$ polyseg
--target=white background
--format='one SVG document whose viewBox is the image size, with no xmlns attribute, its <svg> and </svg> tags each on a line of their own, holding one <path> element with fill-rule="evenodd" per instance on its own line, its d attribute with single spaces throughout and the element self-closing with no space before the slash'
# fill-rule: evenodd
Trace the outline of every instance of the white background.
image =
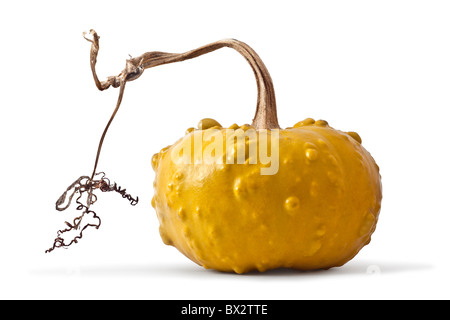
<svg viewBox="0 0 450 320">
<path fill-rule="evenodd" d="M 230 1 L 209 1 L 3 1 L 0 8 L 1 39 L 0 118 L 1 155 L 0 160 L 0 298 L 5 299 L 411 299 L 448 299 L 450 279 L 449 139 L 448 114 L 450 101 L 450 2 L 444 1 Z M 276 90 L 279 122 L 284 128 L 306 118 L 325 119 L 336 129 L 358 132 L 381 168 L 384 197 L 378 226 L 370 244 L 345 266 L 326 271 L 304 272 L 284 270 L 238 275 L 205 270 L 190 261 L 172 247 L 165 246 L 159 236 L 156 214 L 151 206 L 153 174 L 150 162 L 152 154 L 174 142 L 202 118 L 213 117 L 223 125 L 250 123 L 254 115 L 256 88 L 253 73 L 243 58 L 231 49 L 223 49 L 197 59 L 147 70 L 141 78 L 128 84 L 122 106 L 106 137 L 98 168 L 141 199 L 137 207 L 132 207 L 117 194 L 101 194 L 93 209 L 103 218 L 100 230 L 87 230 L 82 240 L 67 250 L 61 249 L 45 255 L 44 250 L 51 246 L 57 230 L 75 217 L 75 209 L 57 213 L 54 202 L 72 181 L 91 172 L 100 135 L 114 108 L 118 90 L 97 91 L 89 67 L 89 43 L 82 38 L 82 32 L 94 28 L 101 36 L 97 70 L 101 79 L 118 74 L 123 68 L 128 55 L 136 56 L 148 51 L 183 52 L 223 38 L 235 38 L 247 43 L 256 50 L 270 71 Z"/>
</svg>

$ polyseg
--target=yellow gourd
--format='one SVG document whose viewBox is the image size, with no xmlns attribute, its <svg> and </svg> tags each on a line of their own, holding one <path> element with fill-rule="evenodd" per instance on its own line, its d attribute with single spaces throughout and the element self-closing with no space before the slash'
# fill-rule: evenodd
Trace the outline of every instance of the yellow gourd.
<svg viewBox="0 0 450 320">
<path fill-rule="evenodd" d="M 160 65 L 191 59 L 224 47 L 234 48 L 247 60 L 255 75 L 258 92 L 256 111 L 252 124 L 222 126 L 219 122 L 209 118 L 201 120 L 195 129 L 190 127 L 181 139 L 154 155 L 151 162 L 155 172 L 153 205 L 160 223 L 159 232 L 164 243 L 173 246 L 194 262 L 206 268 L 229 272 L 243 273 L 255 270 L 263 271 L 276 268 L 293 268 L 302 270 L 325 269 L 342 265 L 351 259 L 369 242 L 376 226 L 381 206 L 382 192 L 379 168 L 370 154 L 362 145 L 360 136 L 354 132 L 343 132 L 330 127 L 326 121 L 308 118 L 282 130 L 278 124 L 274 89 L 271 78 L 264 64 L 256 53 L 245 43 L 232 39 L 223 40 L 180 54 L 152 52 L 127 60 L 125 68 L 118 76 L 108 77 L 106 81 L 99 81 L 95 69 L 99 47 L 99 36 L 91 29 L 91 66 L 97 89 L 104 90 L 111 86 L 120 88 L 117 105 L 101 137 L 93 172 L 90 178 L 82 176 L 67 189 L 74 189 L 69 201 L 75 193 L 88 192 L 87 204 L 78 207 L 84 210 L 83 215 L 75 219 L 73 224 L 65 222 L 70 228 L 59 232 L 53 247 L 68 246 L 61 237 L 61 233 L 78 228 L 84 214 L 94 213 L 90 208 L 97 198 L 91 191 L 98 188 L 103 191 L 117 191 L 134 205 L 138 201 L 115 184 L 111 184 L 104 174 L 96 181 L 96 168 L 105 135 L 121 104 L 126 82 L 139 78 L 146 69 Z M 61 207 L 66 197 L 67 190 L 57 202 L 57 210 L 64 210 L 67 206 Z M 70 243 L 81 238 L 81 234 Z"/>
<path fill-rule="evenodd" d="M 187 136 L 153 156 L 152 162 L 155 173 L 153 205 L 160 221 L 160 234 L 165 244 L 172 245 L 192 260 L 205 268 L 242 273 L 254 270 L 262 271 L 282 267 L 306 270 L 341 266 L 355 256 L 364 245 L 368 244 L 377 222 L 381 200 L 381 184 L 377 165 L 369 153 L 362 147 L 359 135 L 353 132 L 346 133 L 333 129 L 323 120 L 307 119 L 296 124 L 292 128 L 279 131 L 279 170 L 275 175 L 261 175 L 262 164 L 225 164 L 207 164 L 207 158 L 200 164 L 174 163 L 172 153 L 174 149 L 190 148 L 195 155 L 204 154 L 207 143 L 197 146 L 192 144 L 195 135 L 200 135 L 199 140 L 213 130 L 206 128 L 188 132 Z M 226 128 L 219 127 L 220 134 L 226 139 Z M 241 126 L 242 131 L 251 127 Z M 249 144 L 256 142 L 249 139 Z"/>
</svg>

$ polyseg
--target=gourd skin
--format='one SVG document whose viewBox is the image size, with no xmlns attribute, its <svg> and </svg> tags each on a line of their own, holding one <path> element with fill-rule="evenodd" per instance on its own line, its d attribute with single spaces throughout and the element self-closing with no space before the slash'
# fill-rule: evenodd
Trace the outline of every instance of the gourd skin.
<svg viewBox="0 0 450 320">
<path fill-rule="evenodd" d="M 326 121 L 307 119 L 290 128 L 279 131 L 279 169 L 275 175 L 261 175 L 261 168 L 268 165 L 255 164 L 186 164 L 172 161 L 171 152 L 176 148 L 180 148 L 195 135 L 206 135 L 210 130 L 205 125 L 203 130 L 190 130 L 185 137 L 154 155 L 152 162 L 155 173 L 153 206 L 156 210 L 160 225 L 160 235 L 165 244 L 174 246 L 191 260 L 204 267 L 221 271 L 243 273 L 255 270 L 263 271 L 276 268 L 291 268 L 303 270 L 324 269 L 343 265 L 355 256 L 363 246 L 369 243 L 376 226 L 380 210 L 382 196 L 379 169 L 371 155 L 362 146 L 360 137 L 354 132 L 346 133 L 331 128 Z M 221 130 L 225 142 L 225 128 L 216 125 L 212 128 Z M 240 127 L 245 131 L 252 126 L 245 125 Z M 250 140 L 249 144 L 259 142 Z M 193 153 L 201 151 L 192 149 Z"/>
</svg>

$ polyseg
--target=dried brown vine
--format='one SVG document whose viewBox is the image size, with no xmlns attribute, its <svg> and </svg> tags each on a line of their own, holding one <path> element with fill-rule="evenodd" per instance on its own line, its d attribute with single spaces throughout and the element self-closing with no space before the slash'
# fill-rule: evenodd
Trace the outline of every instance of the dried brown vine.
<svg viewBox="0 0 450 320">
<path fill-rule="evenodd" d="M 93 179 L 87 176 L 82 176 L 75 180 L 59 198 L 56 202 L 56 210 L 63 211 L 67 209 L 70 205 L 74 196 L 78 195 L 75 201 L 77 205 L 76 210 L 82 211 L 81 215 L 73 219 L 72 223 L 65 221 L 67 228 L 59 230 L 58 231 L 52 247 L 44 251 L 48 253 L 59 247 L 68 247 L 82 238 L 84 230 L 90 227 L 100 228 L 101 223 L 101 219 L 90 207 L 97 201 L 97 197 L 93 192 L 97 189 L 103 192 L 116 192 L 120 194 L 129 201 L 132 206 L 136 205 L 140 201 L 138 197 L 134 198 L 130 195 L 126 193 L 126 189 L 123 189 L 115 183 L 110 183 L 110 179 L 106 178 L 104 172 L 98 173 L 93 176 L 101 175 L 100 179 Z M 79 230 L 78 234 L 66 244 L 62 234 L 75 230 Z M 91 223 L 82 224 L 83 217 L 90 214 L 98 221 L 95 224 Z M 82 198 L 85 193 L 86 195 L 85 203 L 82 202 Z M 66 201 L 68 202 L 64 205 Z"/>
</svg>

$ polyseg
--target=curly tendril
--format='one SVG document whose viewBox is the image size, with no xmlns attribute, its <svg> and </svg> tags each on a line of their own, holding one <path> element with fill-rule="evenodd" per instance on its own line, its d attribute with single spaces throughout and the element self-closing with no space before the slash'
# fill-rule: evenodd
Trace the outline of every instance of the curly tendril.
<svg viewBox="0 0 450 320">
<path fill-rule="evenodd" d="M 115 183 L 110 183 L 109 179 L 105 177 L 105 173 L 101 172 L 93 175 L 93 179 L 87 176 L 82 176 L 75 180 L 58 199 L 56 202 L 56 210 L 63 211 L 67 209 L 71 204 L 73 198 L 76 194 L 78 195 L 75 201 L 77 205 L 76 210 L 82 211 L 81 215 L 73 219 L 72 223 L 65 221 L 67 228 L 58 230 L 57 235 L 54 241 L 53 246 L 45 251 L 47 254 L 57 248 L 62 247 L 66 248 L 75 243 L 83 237 L 83 231 L 89 227 L 99 228 L 101 224 L 101 219 L 90 207 L 97 201 L 97 197 L 93 192 L 98 189 L 103 192 L 109 192 L 114 191 L 120 194 L 129 201 L 131 205 L 135 206 L 140 201 L 138 197 L 134 198 L 130 195 L 126 193 L 126 189 L 123 189 Z M 73 239 L 66 243 L 62 235 L 72 230 L 79 230 L 78 234 Z M 98 222 L 94 223 L 86 223 L 83 227 L 82 224 L 83 217 L 88 215 L 90 215 Z M 85 193 L 87 198 L 82 203 L 82 198 Z M 95 179 L 96 176 L 100 176 L 99 178 Z M 64 204 L 67 198 L 67 204 Z"/>
</svg>

